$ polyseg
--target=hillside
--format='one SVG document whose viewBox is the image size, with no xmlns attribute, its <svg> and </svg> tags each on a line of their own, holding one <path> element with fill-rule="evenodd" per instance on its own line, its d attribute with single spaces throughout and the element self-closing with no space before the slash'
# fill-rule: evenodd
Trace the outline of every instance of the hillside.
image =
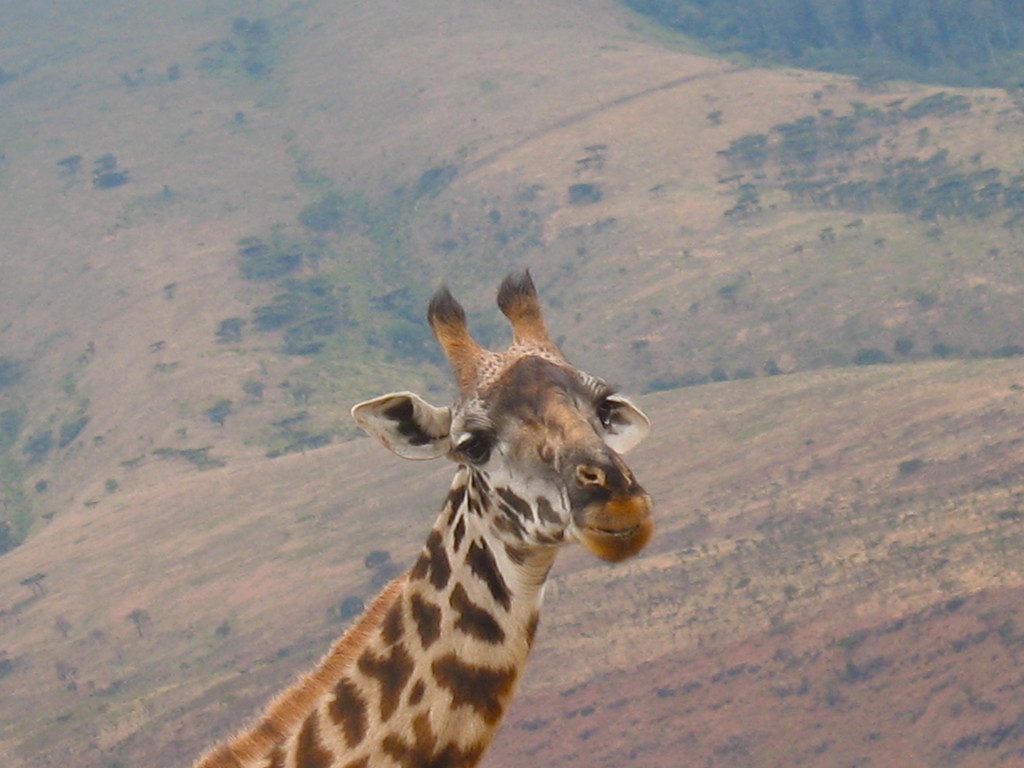
<svg viewBox="0 0 1024 768">
<path fill-rule="evenodd" d="M 1013 676 L 1021 646 L 1022 480 L 1018 423 L 1024 409 L 1024 370 L 1019 362 L 946 362 L 803 374 L 693 388 L 644 399 L 657 431 L 630 462 L 657 500 L 658 536 L 636 562 L 613 568 L 573 551 L 557 567 L 525 685 L 488 765 L 519 765 L 542 758 L 570 766 L 585 749 L 590 764 L 670 765 L 682 743 L 710 765 L 730 765 L 739 753 L 752 765 L 776 765 L 780 733 L 806 764 L 833 765 L 839 755 L 880 757 L 897 748 L 939 766 L 958 754 L 978 765 L 1012 764 L 1021 746 L 1019 691 Z M 396 564 L 410 562 L 433 518 L 451 468 L 387 460 L 377 445 L 363 440 L 269 461 L 256 458 L 170 485 L 152 470 L 149 487 L 120 504 L 73 511 L 4 558 L 12 575 L 47 574 L 39 589 L 7 579 L 0 589 L 7 661 L 0 740 L 15 765 L 60 765 L 73 753 L 76 766 L 183 764 L 210 739 L 229 732 L 275 690 L 315 660 L 345 623 L 338 614 L 345 597 L 370 597 L 378 572 L 362 563 L 368 553 L 383 549 Z M 819 729 L 841 726 L 841 733 L 826 738 Z"/>
<path fill-rule="evenodd" d="M 1014 0 L 780 0 L 771 4 L 742 0 L 627 0 L 629 5 L 724 52 L 749 54 L 763 60 L 848 73 L 872 79 L 915 79 L 934 83 L 1020 87 L 1024 79 L 1024 21 Z"/>
<path fill-rule="evenodd" d="M 258 8 L 187 2 L 169 8 L 66 2 L 55 20 L 28 7 L 8 8 L 0 32 L 0 186 L 5 193 L 0 292 L 0 750 L 13 766 L 183 764 L 319 655 L 346 620 L 344 597 L 367 598 L 384 576 L 362 564 L 375 549 L 407 563 L 434 513 L 419 500 L 442 495 L 448 469 L 390 463 L 359 440 L 346 415 L 353 401 L 391 389 L 414 389 L 443 402 L 452 390 L 422 318 L 426 295 L 443 279 L 466 303 L 479 337 L 500 344 L 506 333 L 492 305 L 495 283 L 510 268 L 531 264 L 555 331 L 572 361 L 646 397 L 659 431 L 636 459 L 664 522 L 650 554 L 615 572 L 573 555 L 560 566 L 525 693 L 489 765 L 522 765 L 529 750 L 574 764 L 580 718 L 692 717 L 652 723 L 639 764 L 653 765 L 686 742 L 710 764 L 754 764 L 791 712 L 773 688 L 796 686 L 805 734 L 791 742 L 808 765 L 855 753 L 852 712 L 877 707 L 897 681 L 920 706 L 927 696 L 915 652 L 943 664 L 946 632 L 989 633 L 947 667 L 952 691 L 974 688 L 892 733 L 861 717 L 870 761 L 887 749 L 928 750 L 930 764 L 990 764 L 1020 749 L 1013 688 L 998 689 L 1018 648 L 1013 600 L 1020 586 L 1019 437 L 1024 275 L 1024 104 L 1018 91 L 881 83 L 724 61 L 612 1 L 454 4 L 381 2 L 370 5 L 260 3 Z M 616 756 L 629 755 L 631 736 L 609 726 L 581 738 Z M 728 732 L 724 701 L 781 719 Z M 851 727 L 819 754 L 814 728 Z M 842 678 L 877 657 L 887 677 Z M 608 710 L 599 698 L 614 687 L 628 701 Z"/>
<path fill-rule="evenodd" d="M 838 76 L 741 68 L 686 52 L 687 40 L 671 38 L 612 2 L 572 8 L 534 1 L 521 12 L 483 3 L 457 11 L 442 4 L 376 4 L 371 12 L 316 4 L 265 9 L 261 16 L 218 15 L 188 4 L 173 14 L 71 7 L 55 32 L 35 34 L 30 10 L 3 37 L 2 180 L 13 201 L 1 214 L 8 237 L 0 299 L 4 374 L 0 379 L 0 465 L 8 540 L 21 541 L 62 510 L 136 489 L 134 468 L 145 461 L 286 455 L 355 436 L 335 414 L 379 390 L 412 387 L 442 396 L 447 379 L 421 318 L 426 295 L 444 278 L 465 298 L 484 340 L 503 338 L 490 307 L 492 286 L 511 267 L 531 263 L 571 356 L 634 391 L 858 363 L 1021 354 L 1021 140 L 1024 114 L 1015 92 L 942 90 L 909 85 L 862 86 Z M 148 32 L 156 23 L 166 30 L 158 44 Z"/>
</svg>

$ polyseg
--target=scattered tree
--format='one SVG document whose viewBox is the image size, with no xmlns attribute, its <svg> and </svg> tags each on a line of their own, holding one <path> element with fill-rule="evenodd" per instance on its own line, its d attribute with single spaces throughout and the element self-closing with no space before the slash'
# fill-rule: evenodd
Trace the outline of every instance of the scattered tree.
<svg viewBox="0 0 1024 768">
<path fill-rule="evenodd" d="M 42 573 L 37 573 L 21 580 L 20 584 L 28 588 L 37 596 L 41 597 L 45 594 L 45 590 L 41 583 L 46 579 L 46 574 Z"/>
<path fill-rule="evenodd" d="M 335 612 L 337 619 L 341 621 L 348 621 L 361 615 L 364 610 L 364 601 L 360 598 L 356 596 L 348 596 L 339 604 Z"/>
<path fill-rule="evenodd" d="M 391 563 L 391 556 L 387 551 L 381 550 L 372 550 L 364 559 L 364 564 L 366 568 L 372 570 L 386 565 Z"/>
<path fill-rule="evenodd" d="M 55 662 L 55 669 L 58 680 L 65 686 L 67 690 L 73 692 L 77 691 L 78 668 L 63 660 L 59 660 Z"/>
<path fill-rule="evenodd" d="M 16 383 L 22 378 L 23 372 L 22 366 L 19 362 L 12 358 L 4 356 L 0 356 L 0 389 L 6 388 Z"/>
<path fill-rule="evenodd" d="M 265 385 L 262 381 L 252 379 L 245 381 L 242 385 L 242 390 L 250 399 L 256 402 L 262 401 Z"/>
<path fill-rule="evenodd" d="M 149 624 L 151 620 L 149 613 L 145 609 L 136 608 L 126 615 L 126 620 L 132 623 L 135 627 L 139 637 L 143 637 L 143 627 Z"/>
<path fill-rule="evenodd" d="M 217 339 L 218 343 L 234 343 L 240 341 L 242 337 L 242 330 L 246 323 L 244 319 L 240 317 L 230 317 L 221 321 L 215 334 Z"/>
<path fill-rule="evenodd" d="M 205 414 L 209 420 L 219 426 L 223 426 L 227 417 L 232 413 L 232 402 L 227 399 L 221 399 L 205 411 Z"/>
<path fill-rule="evenodd" d="M 588 205 L 599 202 L 603 197 L 603 192 L 599 185 L 590 183 L 579 183 L 568 186 L 568 200 L 571 205 L 578 206 Z"/>
<path fill-rule="evenodd" d="M 82 155 L 73 155 L 57 161 L 57 165 L 61 168 L 64 174 L 70 176 L 76 174 L 80 168 L 82 160 Z"/>
</svg>

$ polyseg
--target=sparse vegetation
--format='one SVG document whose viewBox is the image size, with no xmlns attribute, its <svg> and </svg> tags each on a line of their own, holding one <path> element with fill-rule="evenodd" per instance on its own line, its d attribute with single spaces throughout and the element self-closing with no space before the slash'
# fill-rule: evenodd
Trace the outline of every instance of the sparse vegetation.
<svg viewBox="0 0 1024 768">
<path fill-rule="evenodd" d="M 591 183 L 578 183 L 569 186 L 568 191 L 568 200 L 571 205 L 578 206 L 588 205 L 599 202 L 603 197 L 603 191 L 599 185 Z"/>
<path fill-rule="evenodd" d="M 912 458 L 900 462 L 897 467 L 899 474 L 904 476 L 914 474 L 924 467 L 924 461 L 919 458 Z"/>
<path fill-rule="evenodd" d="M 203 470 L 211 469 L 225 466 L 225 462 L 221 459 L 209 455 L 212 445 L 200 448 L 182 449 L 164 447 L 154 450 L 153 454 L 161 458 L 176 458 L 189 462 L 198 469 Z"/>
<path fill-rule="evenodd" d="M 52 428 L 44 427 L 32 434 L 25 442 L 22 449 L 22 453 L 26 456 L 31 463 L 38 463 L 43 461 L 48 455 L 53 448 L 55 443 Z"/>
<path fill-rule="evenodd" d="M 277 55 L 274 31 L 270 21 L 262 18 L 252 19 L 237 17 L 232 22 L 229 35 L 219 40 L 206 44 L 200 48 L 201 59 L 200 68 L 209 73 L 223 76 L 230 75 L 237 75 L 251 81 L 259 81 L 267 79 L 273 70 Z"/>
<path fill-rule="evenodd" d="M 232 401 L 228 399 L 220 399 L 208 408 L 204 413 L 209 420 L 215 424 L 222 427 L 228 417 L 232 412 Z"/>
<path fill-rule="evenodd" d="M 22 379 L 23 371 L 22 365 L 18 361 L 13 358 L 5 356 L 0 356 L 0 389 L 4 389 L 12 386 Z"/>
<path fill-rule="evenodd" d="M 23 417 L 19 411 L 12 409 L 0 411 L 0 451 L 3 451 L 15 444 L 20 436 L 23 424 Z"/>
<path fill-rule="evenodd" d="M 241 340 L 242 336 L 242 331 L 247 322 L 241 317 L 231 317 L 223 320 L 219 323 L 217 330 L 215 334 L 218 342 L 224 344 L 235 343 Z"/>
<path fill-rule="evenodd" d="M 294 272 L 302 265 L 307 254 L 305 245 L 295 240 L 287 238 L 279 232 L 274 232 L 267 241 L 255 237 L 244 239 L 238 242 L 239 269 L 243 277 L 250 280 L 273 280 Z"/>
<path fill-rule="evenodd" d="M 140 608 L 135 608 L 125 618 L 133 625 L 137 632 L 139 638 L 144 637 L 144 627 L 148 626 L 151 621 L 151 617 L 148 611 Z"/>
<path fill-rule="evenodd" d="M 70 445 L 79 436 L 90 420 L 87 415 L 81 414 L 70 421 L 63 423 L 60 428 L 58 443 L 59 448 L 64 448 Z"/>
<path fill-rule="evenodd" d="M 0 651 L 0 681 L 10 675 L 14 668 L 14 663 L 7 655 L 6 651 Z"/>
<path fill-rule="evenodd" d="M 980 3 L 945 0 L 860 0 L 838 3 L 827 0 L 781 0 L 770 5 L 744 0 L 626 0 L 627 4 L 722 51 L 736 51 L 773 61 L 855 74 L 869 79 L 894 78 L 963 84 L 1014 85 L 1024 77 L 1020 54 L 1024 43 L 1024 23 L 1013 0 L 996 0 Z"/>
<path fill-rule="evenodd" d="M 314 232 L 341 232 L 350 227 L 363 221 L 366 214 L 366 202 L 362 198 L 354 196 L 349 197 L 336 192 L 329 192 L 317 201 L 304 207 L 298 217 L 299 224 Z"/>
<path fill-rule="evenodd" d="M 365 608 L 363 600 L 356 596 L 348 596 L 334 609 L 332 618 L 338 621 L 345 622 L 349 621 L 361 615 Z"/>
</svg>

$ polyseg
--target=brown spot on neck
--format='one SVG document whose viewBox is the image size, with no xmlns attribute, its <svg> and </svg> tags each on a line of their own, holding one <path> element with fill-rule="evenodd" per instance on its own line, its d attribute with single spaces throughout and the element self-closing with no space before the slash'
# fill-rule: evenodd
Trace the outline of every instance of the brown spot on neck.
<svg viewBox="0 0 1024 768">
<path fill-rule="evenodd" d="M 451 694 L 453 707 L 466 706 L 472 708 L 489 725 L 495 725 L 504 713 L 504 707 L 514 688 L 518 673 L 515 667 L 488 668 L 462 661 L 455 653 L 449 653 L 433 661 L 432 671 L 438 684 Z"/>
<path fill-rule="evenodd" d="M 440 747 L 430 725 L 428 712 L 418 714 L 412 723 L 412 743 L 396 734 L 390 734 L 383 739 L 382 746 L 384 752 L 404 768 L 471 768 L 477 765 L 483 754 L 485 745 L 479 744 L 464 750 L 452 742 Z"/>
<path fill-rule="evenodd" d="M 487 543 L 474 541 L 469 546 L 466 557 L 466 562 L 474 575 L 481 579 L 487 586 L 494 600 L 508 611 L 511 606 L 511 594 L 507 584 Z"/>
<path fill-rule="evenodd" d="M 440 608 L 418 594 L 413 594 L 411 600 L 411 611 L 424 650 L 428 649 L 440 636 L 442 615 Z"/>
<path fill-rule="evenodd" d="M 380 688 L 380 716 L 382 722 L 386 722 L 398 707 L 402 692 L 414 669 L 414 662 L 401 644 L 395 644 L 387 656 L 378 656 L 368 649 L 359 657 L 358 667 L 364 674 L 377 680 Z"/>
<path fill-rule="evenodd" d="M 429 535 L 424 549 L 410 573 L 411 577 L 415 579 L 428 578 L 431 584 L 438 590 L 442 590 L 446 587 L 451 574 L 451 565 L 444 548 L 440 532 L 435 529 Z"/>
<path fill-rule="evenodd" d="M 296 741 L 294 757 L 296 768 L 331 768 L 333 761 L 334 755 L 321 744 L 319 737 L 319 715 L 314 711 L 306 719 Z"/>
<path fill-rule="evenodd" d="M 498 622 L 491 613 L 471 600 L 462 584 L 456 584 L 452 591 L 449 603 L 458 615 L 454 627 L 465 634 L 490 644 L 499 644 L 505 641 L 505 633 Z"/>
<path fill-rule="evenodd" d="M 342 678 L 335 688 L 334 697 L 328 705 L 328 713 L 334 723 L 341 728 L 350 749 L 359 745 L 365 737 L 367 729 L 367 705 L 357 686 L 349 678 Z"/>
</svg>

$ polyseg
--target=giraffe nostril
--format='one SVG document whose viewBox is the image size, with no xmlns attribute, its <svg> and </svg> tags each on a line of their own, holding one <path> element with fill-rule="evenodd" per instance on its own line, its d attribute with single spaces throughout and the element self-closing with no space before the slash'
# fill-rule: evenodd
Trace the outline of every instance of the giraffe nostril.
<svg viewBox="0 0 1024 768">
<path fill-rule="evenodd" d="M 588 466 L 578 466 L 575 472 L 577 481 L 581 486 L 598 486 L 603 487 L 606 483 L 606 476 L 604 471 L 598 467 Z"/>
</svg>

